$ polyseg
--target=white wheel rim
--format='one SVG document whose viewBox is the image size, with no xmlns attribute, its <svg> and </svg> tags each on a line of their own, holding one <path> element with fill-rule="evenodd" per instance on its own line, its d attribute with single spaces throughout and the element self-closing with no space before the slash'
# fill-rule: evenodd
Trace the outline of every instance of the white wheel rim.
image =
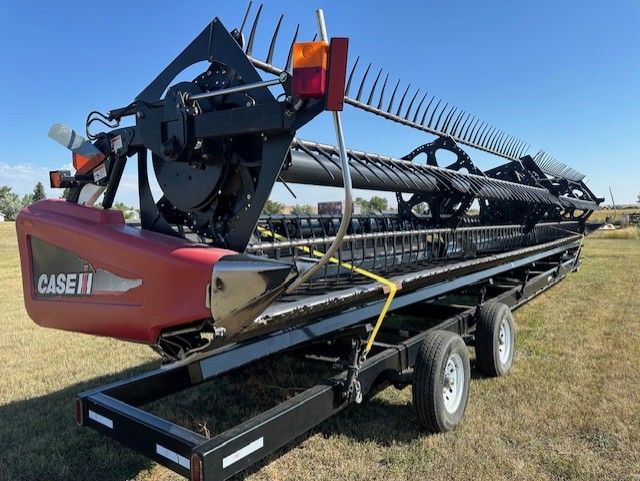
<svg viewBox="0 0 640 481">
<path fill-rule="evenodd" d="M 443 396 L 444 406 L 447 412 L 454 413 L 458 408 L 461 402 L 464 388 L 464 366 L 461 358 L 459 354 L 455 353 L 448 358 L 445 368 L 443 379 Z"/>
<path fill-rule="evenodd" d="M 512 334 L 508 320 L 504 317 L 500 325 L 498 344 L 498 353 L 499 359 L 502 364 L 506 364 L 509 360 L 511 353 L 513 341 Z"/>
</svg>

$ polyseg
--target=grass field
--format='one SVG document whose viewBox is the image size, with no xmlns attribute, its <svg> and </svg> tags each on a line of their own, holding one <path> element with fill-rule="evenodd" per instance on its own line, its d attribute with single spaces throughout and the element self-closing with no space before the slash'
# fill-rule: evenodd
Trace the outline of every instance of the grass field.
<svg viewBox="0 0 640 481">
<path fill-rule="evenodd" d="M 419 430 L 411 404 L 411 389 L 388 388 L 363 405 L 347 409 L 245 474 L 248 480 L 481 480 L 563 480 L 573 479 L 608 480 L 640 480 L 640 239 L 607 239 L 594 236 L 586 239 L 583 252 L 584 261 L 580 271 L 515 312 L 518 335 L 515 364 L 508 377 L 487 380 L 474 373 L 466 416 L 457 430 L 446 434 L 426 435 Z M 154 481 L 183 479 L 90 430 L 76 427 L 74 420 L 74 399 L 77 392 L 146 371 L 160 364 L 148 347 L 41 328 L 29 320 L 23 308 L 20 270 L 13 222 L 0 224 L 0 420 L 0 480 L 41 480 Z M 288 387 L 280 384 L 292 372 L 289 360 L 258 366 L 152 409 L 182 419 L 204 432 L 226 427 L 229 416 L 247 417 L 269 401 L 289 395 Z M 219 415 L 206 421 L 201 420 L 202 410 Z"/>
<path fill-rule="evenodd" d="M 589 218 L 590 221 L 595 221 L 604 222 L 608 217 L 611 222 L 620 222 L 620 215 L 626 215 L 640 212 L 640 207 L 635 209 L 605 209 L 593 212 Z"/>
</svg>

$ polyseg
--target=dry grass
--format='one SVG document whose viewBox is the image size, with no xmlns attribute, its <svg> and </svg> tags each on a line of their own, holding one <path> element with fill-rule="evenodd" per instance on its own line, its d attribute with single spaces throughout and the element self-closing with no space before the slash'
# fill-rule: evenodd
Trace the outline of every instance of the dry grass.
<svg viewBox="0 0 640 481">
<path fill-rule="evenodd" d="M 592 233 L 593 238 L 602 239 L 619 239 L 636 240 L 640 240 L 640 229 L 636 227 L 625 227 L 627 228 L 607 230 L 600 229 Z"/>
<path fill-rule="evenodd" d="M 640 241 L 591 237 L 585 241 L 583 266 L 579 272 L 517 311 L 518 345 L 513 371 L 503 379 L 484 379 L 475 374 L 465 419 L 457 430 L 443 435 L 427 436 L 419 431 L 412 407 L 410 387 L 399 391 L 389 387 L 364 405 L 347 409 L 246 474 L 248 480 L 342 480 L 471 479 L 485 480 L 508 479 L 560 480 L 567 479 L 620 480 L 640 479 L 640 299 Z M 123 481 L 177 480 L 181 478 L 92 431 L 75 427 L 73 419 L 73 399 L 77 392 L 157 366 L 157 360 L 147 347 L 40 328 L 27 318 L 22 305 L 19 266 L 13 224 L 0 224 L 0 275 L 4 290 L 0 303 L 0 479 L 10 481 L 29 479 Z M 182 419 L 192 427 L 204 430 L 201 412 L 213 412 L 206 429 L 224 429 L 233 418 L 245 418 L 275 400 L 289 396 L 300 384 L 290 385 L 294 363 L 288 358 L 276 363 L 264 364 L 154 407 L 154 411 Z"/>
<path fill-rule="evenodd" d="M 636 208 L 637 209 L 616 209 L 615 211 L 612 209 L 605 209 L 593 212 L 589 218 L 589 221 L 594 221 L 605 222 L 606 218 L 610 218 L 610 222 L 616 223 L 620 221 L 620 216 L 640 212 L 640 209 Z"/>
</svg>

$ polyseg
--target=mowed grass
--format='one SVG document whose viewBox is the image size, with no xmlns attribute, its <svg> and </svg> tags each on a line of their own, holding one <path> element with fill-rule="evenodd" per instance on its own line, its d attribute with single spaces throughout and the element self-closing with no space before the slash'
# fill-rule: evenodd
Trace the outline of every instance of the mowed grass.
<svg viewBox="0 0 640 481">
<path fill-rule="evenodd" d="M 636 239 L 611 239 L 591 237 L 585 241 L 581 271 L 515 312 L 518 335 L 514 369 L 505 378 L 485 379 L 474 371 L 467 414 L 459 428 L 447 434 L 427 435 L 420 431 L 411 403 L 411 389 L 388 388 L 363 405 L 348 408 L 247 472 L 246 480 L 432 480 L 562 479 L 640 480 L 640 242 Z M 145 346 L 41 328 L 28 319 L 23 306 L 20 269 L 13 223 L 0 224 L 0 276 L 3 292 L 0 298 L 0 480 L 176 480 L 180 477 L 90 430 L 74 426 L 75 393 L 157 367 L 159 359 Z M 297 391 L 300 385 L 290 383 L 297 364 L 287 359 L 257 366 L 154 407 L 154 411 L 178 419 L 203 432 L 227 427 L 228 414 L 244 418 Z M 202 410 L 210 412 L 209 421 L 201 419 Z"/>
</svg>

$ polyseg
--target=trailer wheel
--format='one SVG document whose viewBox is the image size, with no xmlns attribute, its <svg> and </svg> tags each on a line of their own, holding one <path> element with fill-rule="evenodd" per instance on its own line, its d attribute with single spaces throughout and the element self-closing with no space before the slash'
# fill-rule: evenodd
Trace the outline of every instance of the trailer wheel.
<svg viewBox="0 0 640 481">
<path fill-rule="evenodd" d="M 511 368 L 515 349 L 515 330 L 513 317 L 510 308 L 505 304 L 497 302 L 482 307 L 477 317 L 476 334 L 476 355 L 477 365 L 481 372 L 488 376 L 494 377 L 506 375 Z"/>
<path fill-rule="evenodd" d="M 449 431 L 459 424 L 464 414 L 468 398 L 470 377 L 470 364 L 466 345 L 460 336 L 451 332 L 443 331 L 435 331 L 427 335 L 418 353 L 414 368 L 413 401 L 419 421 L 429 432 L 436 433 Z"/>
</svg>

